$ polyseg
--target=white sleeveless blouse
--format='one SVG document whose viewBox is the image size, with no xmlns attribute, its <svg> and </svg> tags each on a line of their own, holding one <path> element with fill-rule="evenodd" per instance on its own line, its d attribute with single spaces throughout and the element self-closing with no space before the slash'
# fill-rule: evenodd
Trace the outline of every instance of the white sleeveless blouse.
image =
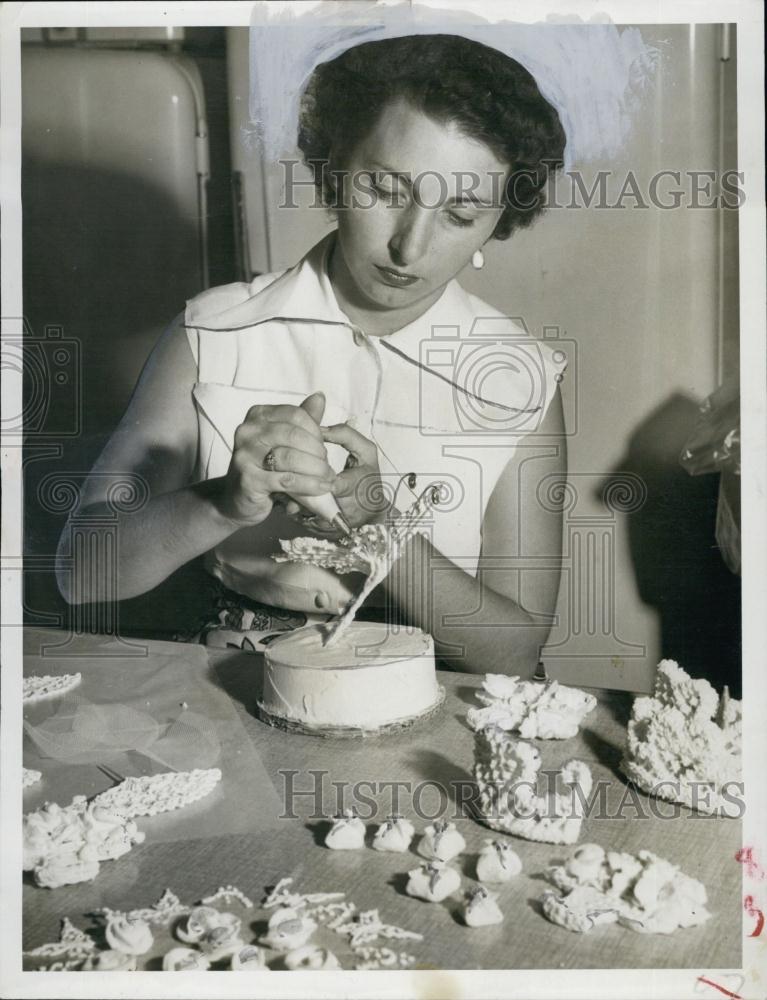
<svg viewBox="0 0 767 1000">
<path fill-rule="evenodd" d="M 396 504 L 402 510 L 432 482 L 445 483 L 447 502 L 437 507 L 430 531 L 436 549 L 474 576 L 482 543 L 482 520 L 492 490 L 523 436 L 537 427 L 549 406 L 566 363 L 563 356 L 451 280 L 440 297 L 419 319 L 387 337 L 368 336 L 340 310 L 327 274 L 327 261 L 336 233 L 330 233 L 290 270 L 207 290 L 188 302 L 184 321 L 198 371 L 193 393 L 198 415 L 199 445 L 196 474 L 199 480 L 225 475 L 230 461 L 235 430 L 253 404 L 299 403 L 312 392 L 324 391 L 327 402 L 323 424 L 349 422 L 378 446 L 381 476 L 391 491 L 407 473 L 417 473 L 413 494 L 402 484 Z M 330 571 L 273 561 L 280 539 L 308 533 L 306 528 L 276 509 L 262 525 L 238 531 L 207 554 L 206 567 L 229 588 L 264 603 L 300 611 L 316 611 L 315 596 L 322 589 L 341 607 L 351 594 L 345 582 Z M 328 445 L 329 462 L 340 472 L 347 454 L 340 446 Z"/>
</svg>

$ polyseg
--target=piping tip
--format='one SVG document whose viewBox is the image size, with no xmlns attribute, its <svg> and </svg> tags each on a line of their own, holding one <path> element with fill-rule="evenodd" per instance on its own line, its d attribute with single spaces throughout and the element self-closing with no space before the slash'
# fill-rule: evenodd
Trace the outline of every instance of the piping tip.
<svg viewBox="0 0 767 1000">
<path fill-rule="evenodd" d="M 352 528 L 341 512 L 335 514 L 331 522 L 333 526 L 347 535 L 351 534 Z"/>
</svg>

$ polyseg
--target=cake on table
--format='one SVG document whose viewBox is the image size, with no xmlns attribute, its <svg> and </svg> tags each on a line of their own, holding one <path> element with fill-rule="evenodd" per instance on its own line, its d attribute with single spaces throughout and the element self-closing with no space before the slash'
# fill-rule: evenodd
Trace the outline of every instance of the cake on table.
<svg viewBox="0 0 767 1000">
<path fill-rule="evenodd" d="M 283 550 L 278 560 L 313 564 L 342 573 L 361 572 L 366 578 L 362 588 L 340 615 L 323 625 L 312 624 L 276 638 L 265 648 L 263 690 L 259 710 L 262 720 L 289 730 L 320 735 L 368 735 L 399 729 L 436 711 L 444 699 L 444 690 L 437 684 L 433 639 L 420 629 L 396 627 L 386 623 L 353 620 L 366 597 L 383 580 L 409 540 L 421 530 L 424 519 L 439 500 L 439 485 L 426 490 L 409 509 L 389 522 L 363 525 L 337 541 L 307 537 L 280 542 Z"/>
<path fill-rule="evenodd" d="M 261 717 L 271 724 L 298 731 L 331 735 L 363 735 L 406 726 L 436 711 L 443 699 L 445 691 L 437 684 L 433 640 L 421 630 L 395 631 L 388 624 L 373 622 L 353 622 L 332 645 L 323 644 L 323 626 L 309 626 L 281 636 L 267 647 L 264 660 L 263 694 L 259 706 Z"/>
</svg>

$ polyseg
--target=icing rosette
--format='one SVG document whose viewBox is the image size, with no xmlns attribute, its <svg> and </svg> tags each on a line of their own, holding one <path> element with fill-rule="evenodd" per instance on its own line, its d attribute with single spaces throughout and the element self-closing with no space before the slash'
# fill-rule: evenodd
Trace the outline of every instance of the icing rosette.
<svg viewBox="0 0 767 1000">
<path fill-rule="evenodd" d="M 424 857 L 445 862 L 453 859 L 465 849 L 466 843 L 463 837 L 458 831 L 455 824 L 442 820 L 436 820 L 433 824 L 426 827 L 419 848 L 419 853 Z"/>
<path fill-rule="evenodd" d="M 209 969 L 209 959 L 197 950 L 185 947 L 175 947 L 164 955 L 162 965 L 163 971 L 203 971 Z"/>
<path fill-rule="evenodd" d="M 42 864 L 36 867 L 34 871 L 35 883 L 41 887 L 50 888 L 57 888 L 64 885 L 75 884 L 94 879 L 99 871 L 100 865 L 94 849 L 86 845 L 77 853 L 68 853 L 50 857 Z"/>
<path fill-rule="evenodd" d="M 431 902 L 441 902 L 456 891 L 460 886 L 460 875 L 456 870 L 444 862 L 432 861 L 423 864 L 417 869 L 408 872 L 408 880 L 405 891 L 408 895 Z"/>
<path fill-rule="evenodd" d="M 136 955 L 110 949 L 98 952 L 87 957 L 82 967 L 82 971 L 137 971 L 137 960 Z"/>
<path fill-rule="evenodd" d="M 261 948 L 255 945 L 245 945 L 234 952 L 231 957 L 230 968 L 234 971 L 242 971 L 269 970 L 266 961 L 266 952 Z"/>
<path fill-rule="evenodd" d="M 286 953 L 284 960 L 285 967 L 291 971 L 302 970 L 321 970 L 340 969 L 341 967 L 335 955 L 327 949 L 313 946 L 305 946 Z"/>
<path fill-rule="evenodd" d="M 239 919 L 231 913 L 222 913 L 213 907 L 202 905 L 193 908 L 185 917 L 180 920 L 175 929 L 175 933 L 179 940 L 187 944 L 195 944 L 199 942 L 211 931 L 222 926 L 235 926 L 238 934 L 241 925 Z"/>
<path fill-rule="evenodd" d="M 480 882 L 500 883 L 508 881 L 521 872 L 522 868 L 521 860 L 509 843 L 499 840 L 487 839 L 477 858 L 476 872 L 477 878 Z"/>
<path fill-rule="evenodd" d="M 378 851 L 401 852 L 407 852 L 415 832 L 413 825 L 405 817 L 391 816 L 376 830 L 372 844 L 373 848 Z"/>
<path fill-rule="evenodd" d="M 316 929 L 317 925 L 315 921 L 291 907 L 281 907 L 270 916 L 268 927 L 268 933 L 261 939 L 260 943 L 275 950 L 285 952 L 294 950 L 306 944 Z"/>
<path fill-rule="evenodd" d="M 240 936 L 240 921 L 238 919 L 236 923 L 222 924 L 208 931 L 198 945 L 211 962 L 230 957 L 244 946 L 244 942 Z"/>
<path fill-rule="evenodd" d="M 464 920 L 467 925 L 473 927 L 485 926 L 499 923 L 503 921 L 503 914 L 497 903 L 497 896 L 483 887 L 479 886 L 472 890 L 468 896 L 464 910 Z"/>
<path fill-rule="evenodd" d="M 105 935 L 107 942 L 112 950 L 129 955 L 140 955 L 146 953 L 153 945 L 154 939 L 149 925 L 143 920 L 120 915 L 111 917 L 108 921 L 105 930 Z"/>
<path fill-rule="evenodd" d="M 334 850 L 350 850 L 364 848 L 365 834 L 365 826 L 361 819 L 355 815 L 353 811 L 349 810 L 335 819 L 325 839 L 325 845 Z"/>
</svg>

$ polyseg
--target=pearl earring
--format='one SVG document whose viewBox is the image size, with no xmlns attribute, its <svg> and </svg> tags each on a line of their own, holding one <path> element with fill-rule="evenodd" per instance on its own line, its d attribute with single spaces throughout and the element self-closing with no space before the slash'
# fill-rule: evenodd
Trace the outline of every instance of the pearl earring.
<svg viewBox="0 0 767 1000">
<path fill-rule="evenodd" d="M 485 261 L 483 252 L 481 248 L 475 250 L 472 256 L 471 261 L 473 267 L 478 270 L 483 268 Z"/>
</svg>

